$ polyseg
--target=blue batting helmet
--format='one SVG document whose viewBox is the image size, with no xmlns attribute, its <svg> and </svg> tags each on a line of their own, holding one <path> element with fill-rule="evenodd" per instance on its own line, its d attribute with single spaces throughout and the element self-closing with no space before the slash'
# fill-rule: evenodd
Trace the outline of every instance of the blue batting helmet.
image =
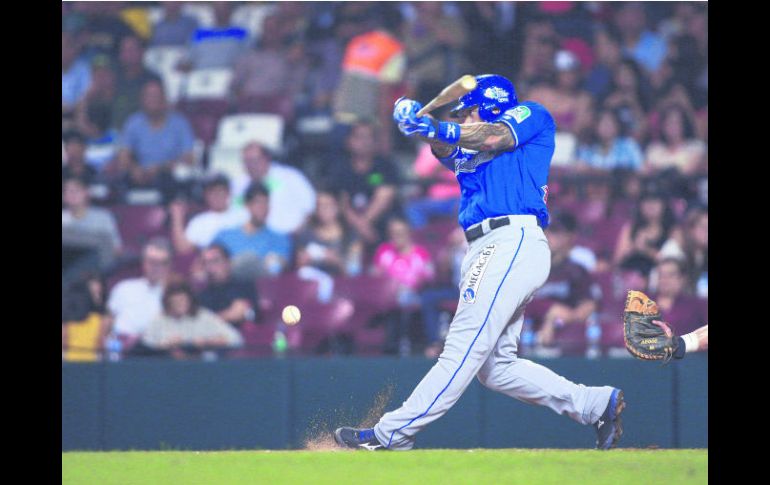
<svg viewBox="0 0 770 485">
<path fill-rule="evenodd" d="M 498 120 L 504 112 L 518 104 L 517 96 L 512 82 L 503 76 L 490 74 L 476 76 L 477 86 L 474 90 L 459 98 L 459 104 L 451 110 L 451 114 L 455 114 L 461 110 L 477 106 L 479 107 L 479 117 L 486 122 L 494 122 Z"/>
</svg>

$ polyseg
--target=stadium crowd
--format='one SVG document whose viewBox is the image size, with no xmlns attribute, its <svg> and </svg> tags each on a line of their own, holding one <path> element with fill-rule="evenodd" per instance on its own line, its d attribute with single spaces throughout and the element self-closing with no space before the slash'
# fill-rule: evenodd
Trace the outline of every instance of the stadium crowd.
<svg viewBox="0 0 770 485">
<path fill-rule="evenodd" d="M 702 326 L 708 319 L 708 8 L 706 2 L 62 2 L 62 358 L 71 362 L 149 356 L 187 358 L 251 357 L 284 353 L 438 355 L 459 296 L 459 273 L 467 242 L 456 221 L 460 192 L 453 174 L 440 166 L 427 145 L 400 136 L 391 119 L 392 104 L 401 94 L 426 102 L 463 73 L 498 73 L 513 80 L 519 99 L 541 102 L 554 114 L 558 131 L 547 196 L 552 221 L 546 231 L 552 251 L 551 276 L 528 307 L 520 352 L 538 354 L 624 355 L 621 314 L 627 289 L 648 291 L 679 335 Z M 300 325 L 282 324 L 281 309 L 291 303 L 302 309 Z"/>
</svg>

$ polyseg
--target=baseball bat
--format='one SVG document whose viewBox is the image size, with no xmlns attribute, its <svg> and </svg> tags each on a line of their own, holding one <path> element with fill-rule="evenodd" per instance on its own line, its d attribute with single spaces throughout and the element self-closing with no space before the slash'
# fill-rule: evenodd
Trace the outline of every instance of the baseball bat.
<svg viewBox="0 0 770 485">
<path fill-rule="evenodd" d="M 470 75 L 465 75 L 446 87 L 434 98 L 420 110 L 415 114 L 419 118 L 425 114 L 429 113 L 435 109 L 454 101 L 476 88 L 477 84 L 474 76 Z"/>
</svg>

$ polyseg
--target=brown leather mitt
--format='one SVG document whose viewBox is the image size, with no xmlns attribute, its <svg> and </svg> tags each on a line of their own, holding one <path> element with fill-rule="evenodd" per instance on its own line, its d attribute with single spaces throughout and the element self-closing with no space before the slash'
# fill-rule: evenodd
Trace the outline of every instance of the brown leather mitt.
<svg viewBox="0 0 770 485">
<path fill-rule="evenodd" d="M 625 346 L 630 353 L 638 358 L 646 360 L 662 360 L 668 363 L 677 347 L 677 340 L 671 329 L 666 325 L 653 323 L 653 320 L 663 321 L 656 302 L 640 291 L 630 290 L 628 293 L 623 314 Z"/>
</svg>

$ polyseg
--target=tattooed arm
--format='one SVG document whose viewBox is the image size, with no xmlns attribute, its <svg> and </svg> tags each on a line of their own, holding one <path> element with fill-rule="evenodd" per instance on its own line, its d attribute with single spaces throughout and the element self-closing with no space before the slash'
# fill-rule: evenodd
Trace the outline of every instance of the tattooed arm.
<svg viewBox="0 0 770 485">
<path fill-rule="evenodd" d="M 457 145 L 463 148 L 480 151 L 496 151 L 514 147 L 515 141 L 509 128 L 504 123 L 491 123 L 480 122 L 476 123 L 461 124 L 460 138 Z"/>
<path fill-rule="evenodd" d="M 515 141 L 509 128 L 504 123 L 493 123 L 479 122 L 477 123 L 460 124 L 460 137 L 458 142 L 454 145 L 449 144 L 439 141 L 434 138 L 428 138 L 424 136 L 419 136 L 420 139 L 430 144 L 434 155 L 441 157 L 446 157 L 454 150 L 455 146 L 478 151 L 495 151 L 515 147 Z"/>
</svg>

